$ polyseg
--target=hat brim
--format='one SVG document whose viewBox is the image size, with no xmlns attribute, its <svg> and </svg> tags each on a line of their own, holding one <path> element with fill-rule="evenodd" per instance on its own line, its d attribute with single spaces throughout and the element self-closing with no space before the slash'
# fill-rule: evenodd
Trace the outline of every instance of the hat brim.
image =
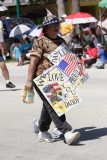
<svg viewBox="0 0 107 160">
<path fill-rule="evenodd" d="M 61 20 L 60 21 L 47 24 L 43 24 L 38 27 L 38 29 L 40 29 L 52 24 L 59 24 L 65 21 Z"/>
</svg>

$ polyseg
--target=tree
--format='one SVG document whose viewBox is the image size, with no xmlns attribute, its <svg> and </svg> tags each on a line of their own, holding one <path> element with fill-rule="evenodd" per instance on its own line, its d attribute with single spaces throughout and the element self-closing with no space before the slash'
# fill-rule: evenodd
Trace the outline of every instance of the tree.
<svg viewBox="0 0 107 160">
<path fill-rule="evenodd" d="M 80 0 L 71 0 L 72 6 L 72 13 L 80 12 Z M 79 29 L 79 25 L 75 25 L 75 29 L 77 34 L 79 34 L 80 30 Z"/>
<path fill-rule="evenodd" d="M 56 1 L 58 8 L 58 14 L 59 20 L 64 13 L 65 15 L 65 9 L 64 0 L 58 0 Z"/>
<path fill-rule="evenodd" d="M 80 12 L 80 0 L 71 0 L 72 6 L 72 13 Z"/>
</svg>

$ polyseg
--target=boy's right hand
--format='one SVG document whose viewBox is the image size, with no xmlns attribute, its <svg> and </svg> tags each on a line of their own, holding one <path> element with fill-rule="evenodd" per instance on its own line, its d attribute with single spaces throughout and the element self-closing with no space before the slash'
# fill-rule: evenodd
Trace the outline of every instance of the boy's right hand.
<svg viewBox="0 0 107 160">
<path fill-rule="evenodd" d="M 33 81 L 27 81 L 25 85 L 26 88 L 29 92 L 33 87 Z"/>
</svg>

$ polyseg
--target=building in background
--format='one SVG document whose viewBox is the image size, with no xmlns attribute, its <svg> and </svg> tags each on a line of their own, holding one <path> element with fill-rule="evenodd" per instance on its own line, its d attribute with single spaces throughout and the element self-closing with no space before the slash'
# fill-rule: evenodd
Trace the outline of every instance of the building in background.
<svg viewBox="0 0 107 160">
<path fill-rule="evenodd" d="M 42 0 L 36 0 L 35 3 L 36 4 L 31 4 L 30 5 L 29 0 L 20 0 L 20 5 L 21 17 L 25 17 L 29 18 L 33 20 L 38 24 L 40 24 L 42 20 L 42 19 L 46 14 L 46 9 L 44 8 L 48 8 L 52 13 L 56 15 L 58 14 L 57 9 L 56 0 L 45 0 L 45 2 Z M 97 18 L 98 18 L 99 13 L 98 4 L 100 0 L 80 0 L 80 10 L 81 12 L 85 12 L 90 13 Z M 1 12 L 1 16 L 3 16 L 5 15 L 9 17 L 9 16 L 12 17 L 16 17 L 16 0 L 6 0 L 1 4 L 4 4 L 7 8 L 8 6 L 8 10 L 4 12 Z M 65 10 L 67 15 L 71 14 L 72 10 L 72 5 L 71 0 L 65 0 Z"/>
</svg>

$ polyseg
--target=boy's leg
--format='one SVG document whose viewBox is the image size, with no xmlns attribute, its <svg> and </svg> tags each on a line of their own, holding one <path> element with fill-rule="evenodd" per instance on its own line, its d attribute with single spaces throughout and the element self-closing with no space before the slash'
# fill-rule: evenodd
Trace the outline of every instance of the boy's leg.
<svg viewBox="0 0 107 160">
<path fill-rule="evenodd" d="M 6 81 L 6 88 L 12 88 L 16 87 L 14 84 L 13 85 L 11 81 L 10 83 L 9 73 L 6 65 L 5 62 L 0 62 L 0 67 L 2 71 L 2 73 Z"/>
<path fill-rule="evenodd" d="M 66 121 L 65 115 L 63 115 L 60 117 L 58 117 L 58 116 L 51 106 L 48 102 L 44 96 L 38 88 L 34 82 L 34 86 L 36 90 L 43 102 L 43 107 L 42 109 L 39 123 L 40 129 L 41 131 L 45 130 L 43 131 L 47 131 L 49 128 L 51 121 L 53 121 L 56 127 L 63 133 L 65 133 L 67 131 L 71 130 L 72 128 Z M 45 124 L 47 125 L 44 125 Z"/>
<path fill-rule="evenodd" d="M 40 118 L 39 123 L 39 127 L 40 131 L 45 132 L 46 130 L 47 132 L 49 128 L 52 121 L 50 116 L 46 108 L 45 103 L 44 101 L 43 105 Z"/>
<path fill-rule="evenodd" d="M 25 60 L 25 57 L 26 55 L 23 51 L 22 56 L 22 64 Z"/>
<path fill-rule="evenodd" d="M 44 113 L 42 109 L 40 120 L 41 124 L 40 122 L 40 129 L 44 124 L 44 118 L 45 120 L 46 121 L 49 119 L 45 118 L 46 117 L 45 113 L 47 112 L 48 113 L 48 117 L 50 117 L 51 121 L 53 121 L 55 125 L 58 129 L 60 131 L 64 134 L 68 131 L 72 130 L 72 129 L 71 125 L 66 122 L 66 118 L 64 113 L 63 115 L 59 117 L 48 102 L 46 101 L 44 101 L 43 107 L 44 107 L 46 111 Z M 48 130 L 49 128 L 50 123 L 48 126 Z M 45 122 L 45 124 L 48 123 L 48 122 Z"/>
<path fill-rule="evenodd" d="M 22 57 L 19 57 L 19 65 L 22 65 Z"/>
<path fill-rule="evenodd" d="M 58 116 L 56 113 L 45 98 L 36 85 L 34 83 L 34 86 L 39 95 L 43 102 L 43 106 L 40 118 L 39 125 L 40 131 L 38 135 L 39 142 L 40 141 L 53 142 L 52 138 L 51 137 L 47 131 L 49 129 L 51 122 L 52 121 L 53 121 L 56 127 L 64 134 L 65 140 L 67 144 L 71 144 L 78 140 L 80 136 L 80 134 L 81 133 L 77 132 L 72 133 L 71 131 L 72 129 L 71 125 L 66 122 L 66 120 L 65 115 L 63 115 L 59 117 Z"/>
<path fill-rule="evenodd" d="M 5 80 L 9 80 L 9 73 L 6 65 L 5 62 L 0 62 L 0 67 L 2 71 L 3 77 L 4 75 Z"/>
</svg>

